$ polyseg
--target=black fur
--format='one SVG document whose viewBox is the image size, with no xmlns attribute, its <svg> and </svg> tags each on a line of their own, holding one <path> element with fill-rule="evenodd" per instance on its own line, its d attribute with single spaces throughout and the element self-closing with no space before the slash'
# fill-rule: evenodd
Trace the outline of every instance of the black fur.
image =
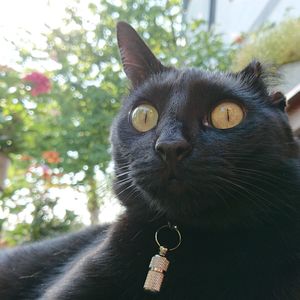
<svg viewBox="0 0 300 300">
<path fill-rule="evenodd" d="M 72 299 L 141 300 L 145 299 L 182 300 L 227 300 L 300 300 L 300 170 L 299 149 L 292 135 L 284 110 L 284 95 L 269 93 L 263 67 L 256 61 L 239 73 L 208 72 L 194 69 L 179 70 L 162 66 L 126 22 L 118 24 L 118 40 L 125 69 L 133 87 L 113 125 L 111 137 L 115 167 L 114 191 L 126 208 L 126 212 L 109 228 L 95 228 L 57 240 L 44 242 L 7 251 L 2 254 L 0 268 L 0 299 Z M 150 259 L 158 250 L 154 240 L 154 232 L 168 221 L 179 226 L 183 239 L 182 245 L 168 256 L 170 263 L 161 292 L 154 295 L 144 291 L 143 286 Z M 240 103 L 245 109 L 246 116 L 242 123 L 232 129 L 220 130 L 208 125 L 209 113 L 217 103 L 227 98 Z M 159 120 L 156 127 L 145 133 L 137 132 L 130 123 L 130 113 L 139 103 L 151 103 L 159 111 Z M 157 151 L 157 143 L 172 145 L 179 142 L 188 145 L 189 151 L 179 160 L 172 158 L 166 162 Z"/>
</svg>

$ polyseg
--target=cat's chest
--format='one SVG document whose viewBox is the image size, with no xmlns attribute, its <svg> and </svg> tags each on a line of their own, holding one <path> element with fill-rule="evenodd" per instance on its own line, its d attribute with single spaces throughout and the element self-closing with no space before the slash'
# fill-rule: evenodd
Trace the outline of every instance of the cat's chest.
<svg viewBox="0 0 300 300">
<path fill-rule="evenodd" d="M 279 299 L 284 300 L 295 300 L 300 298 L 300 288 L 296 288 L 300 285 L 300 280 L 286 274 L 281 277 L 276 275 L 276 280 L 271 274 L 265 278 L 266 272 L 249 273 L 247 269 L 242 272 L 232 273 L 232 269 L 224 270 L 211 270 L 211 272 L 206 272 L 205 268 L 202 269 L 195 265 L 189 272 L 185 272 L 184 269 L 175 270 L 175 266 L 166 273 L 160 292 L 156 293 L 145 292 L 141 285 L 128 285 L 121 293 L 120 300 L 188 300 L 196 300 L 194 299 L 208 300 L 275 300 Z M 122 295 L 126 295 L 123 299 Z"/>
<path fill-rule="evenodd" d="M 248 252 L 236 252 L 231 255 L 214 250 L 209 255 L 206 251 L 194 251 L 174 253 L 168 257 L 170 262 L 169 267 L 165 274 L 160 292 L 156 294 L 147 293 L 143 290 L 143 286 L 147 273 L 149 264 L 151 257 L 140 257 L 136 256 L 131 262 L 131 266 L 130 270 L 124 270 L 123 279 L 124 285 L 121 289 L 126 291 L 124 295 L 131 295 L 128 299 L 151 300 L 149 299 L 166 300 L 199 299 L 214 300 L 219 299 L 226 300 L 241 299 L 245 300 L 250 299 L 262 300 L 271 299 L 276 299 L 274 295 L 291 289 L 296 279 L 300 264 L 296 265 L 280 265 L 278 258 L 262 257 L 250 255 Z M 290 297 L 288 299 L 295 299 Z"/>
</svg>

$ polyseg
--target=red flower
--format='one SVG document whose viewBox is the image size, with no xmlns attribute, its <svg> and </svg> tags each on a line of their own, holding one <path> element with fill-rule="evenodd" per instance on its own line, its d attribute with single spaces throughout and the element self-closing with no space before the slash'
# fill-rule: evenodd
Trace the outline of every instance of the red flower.
<svg viewBox="0 0 300 300">
<path fill-rule="evenodd" d="M 245 38 L 244 36 L 240 35 L 239 35 L 235 37 L 233 41 L 233 43 L 238 44 L 242 44 L 244 42 Z"/>
<path fill-rule="evenodd" d="M 51 89 L 51 84 L 49 79 L 44 74 L 37 72 L 32 72 L 32 73 L 25 76 L 24 79 L 26 81 L 30 83 L 31 85 L 31 95 L 34 96 L 39 96 L 37 95 L 48 93 Z"/>
<path fill-rule="evenodd" d="M 42 157 L 49 163 L 53 163 L 55 164 L 60 162 L 61 160 L 61 159 L 58 152 L 54 151 L 45 151 L 44 153 L 43 151 Z"/>
</svg>

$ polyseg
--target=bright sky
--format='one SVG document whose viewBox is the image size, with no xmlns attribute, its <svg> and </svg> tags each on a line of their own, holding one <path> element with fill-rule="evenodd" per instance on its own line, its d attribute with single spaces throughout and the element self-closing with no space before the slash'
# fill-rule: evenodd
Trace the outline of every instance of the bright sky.
<svg viewBox="0 0 300 300">
<path fill-rule="evenodd" d="M 8 65 L 18 68 L 15 64 L 16 60 L 16 55 L 13 51 L 13 46 L 8 40 L 19 44 L 22 39 L 28 37 L 28 31 L 30 34 L 30 39 L 37 44 L 43 43 L 42 33 L 46 31 L 45 23 L 51 28 L 61 26 L 65 8 L 75 1 L 71 0 L 0 0 L 0 65 Z M 57 191 L 53 194 L 59 194 L 61 197 L 58 207 L 57 215 L 63 214 L 65 209 L 74 210 L 76 214 L 80 215 L 81 219 L 85 224 L 89 224 L 89 216 L 86 207 L 86 195 L 80 193 L 76 193 L 69 189 Z M 99 219 L 103 222 L 108 222 L 114 219 L 121 209 L 117 202 L 108 198 L 102 207 Z M 83 0 L 78 4 L 81 15 L 87 15 L 86 7 L 86 2 Z M 4 213 L 0 211 L 0 217 Z"/>
<path fill-rule="evenodd" d="M 25 0 L 27 1 L 19 0 L 0 0 L 1 5 L 0 14 L 0 42 L 1 46 L 0 51 L 0 64 L 12 64 L 15 60 L 15 56 L 12 50 L 12 46 L 6 39 L 16 42 L 19 42 L 26 35 L 26 31 L 30 32 L 32 40 L 37 43 L 41 42 L 41 34 L 45 29 L 45 23 L 51 27 L 55 27 L 61 24 L 64 13 L 64 9 L 70 2 L 70 0 Z"/>
</svg>

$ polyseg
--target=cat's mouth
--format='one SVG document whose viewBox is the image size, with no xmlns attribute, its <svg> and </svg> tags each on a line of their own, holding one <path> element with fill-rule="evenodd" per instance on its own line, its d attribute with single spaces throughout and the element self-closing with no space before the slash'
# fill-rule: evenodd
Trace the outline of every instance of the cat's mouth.
<svg viewBox="0 0 300 300">
<path fill-rule="evenodd" d="M 170 192 L 177 193 L 182 193 L 184 191 L 185 187 L 183 181 L 177 176 L 173 173 L 170 173 L 168 177 L 167 178 L 166 182 L 167 188 Z"/>
<path fill-rule="evenodd" d="M 167 180 L 167 184 L 172 185 L 180 184 L 180 180 L 175 176 L 170 176 Z"/>
</svg>

